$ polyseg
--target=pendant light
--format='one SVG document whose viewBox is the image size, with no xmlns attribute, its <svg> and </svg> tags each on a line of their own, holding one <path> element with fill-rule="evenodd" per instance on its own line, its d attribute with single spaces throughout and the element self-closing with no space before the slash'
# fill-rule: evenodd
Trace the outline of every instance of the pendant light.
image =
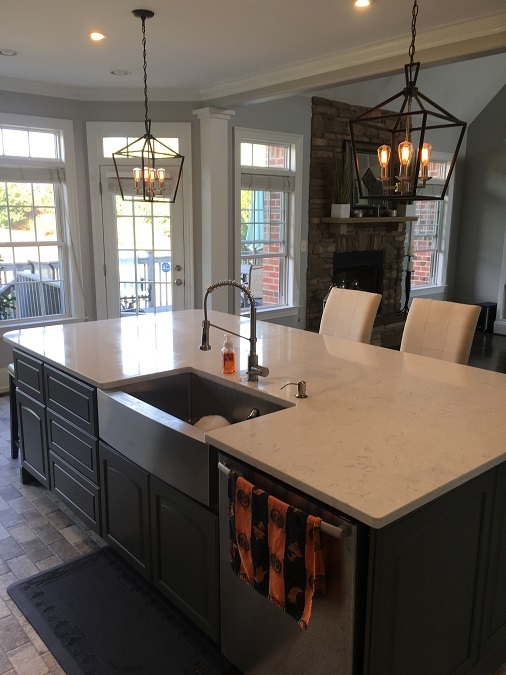
<svg viewBox="0 0 506 675">
<path fill-rule="evenodd" d="M 182 172 L 184 157 L 171 149 L 162 142 L 154 137 L 151 132 L 151 122 L 148 112 L 147 75 L 145 20 L 155 16 L 151 10 L 139 9 L 131 11 L 134 16 L 141 19 L 142 25 L 142 35 L 144 82 L 145 134 L 113 154 L 113 159 L 117 178 L 122 198 L 152 202 L 156 201 L 175 202 L 177 192 Z M 131 166 L 134 162 L 133 174 L 131 178 L 122 177 L 121 170 L 126 164 Z"/>
<path fill-rule="evenodd" d="M 412 39 L 409 51 L 410 62 L 404 66 L 406 85 L 404 89 L 350 122 L 351 143 L 359 197 L 370 200 L 401 201 L 441 200 L 445 196 L 467 125 L 419 91 L 417 84 L 420 62 L 414 62 L 418 2 L 414 0 L 412 12 Z M 442 180 L 431 182 L 431 155 L 433 146 L 437 149 L 438 145 L 443 150 L 454 148 L 449 168 L 445 176 L 436 175 Z M 384 142 L 377 148 L 379 166 L 377 176 L 373 176 L 369 167 L 360 166 L 361 144 L 369 143 L 371 138 L 377 138 Z M 372 182 L 377 189 L 370 189 L 371 194 L 367 191 Z M 397 113 L 392 108 L 399 108 Z"/>
</svg>

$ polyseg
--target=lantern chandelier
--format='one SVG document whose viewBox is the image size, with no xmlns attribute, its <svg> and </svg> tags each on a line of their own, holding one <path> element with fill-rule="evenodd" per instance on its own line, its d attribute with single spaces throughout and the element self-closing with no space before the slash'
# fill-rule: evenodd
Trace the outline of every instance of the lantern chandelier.
<svg viewBox="0 0 506 675">
<path fill-rule="evenodd" d="M 148 112 L 147 73 L 145 21 L 155 15 L 151 10 L 138 9 L 131 11 L 133 15 L 142 20 L 142 32 L 144 87 L 145 131 L 144 135 L 121 149 L 113 153 L 113 159 L 117 178 L 122 198 L 131 198 L 135 201 L 153 201 L 175 202 L 177 192 L 182 172 L 184 157 L 168 147 L 151 134 L 151 123 Z M 121 174 L 121 168 L 134 162 L 133 178 L 124 178 Z"/>
<path fill-rule="evenodd" d="M 414 0 L 412 12 L 412 39 L 409 51 L 410 62 L 404 66 L 406 85 L 404 89 L 350 122 L 351 143 L 359 197 L 373 200 L 400 201 L 442 200 L 445 196 L 464 134 L 467 125 L 420 92 L 417 87 L 417 79 L 421 62 L 414 62 L 418 3 Z M 455 147 L 446 176 L 436 176 L 442 180 L 431 182 L 431 151 L 437 142 L 442 148 Z M 361 145 L 371 138 L 378 138 L 385 141 L 377 149 L 380 171 L 380 176 L 375 176 L 371 168 L 360 166 Z M 399 107 L 398 112 L 390 112 L 387 107 Z"/>
</svg>

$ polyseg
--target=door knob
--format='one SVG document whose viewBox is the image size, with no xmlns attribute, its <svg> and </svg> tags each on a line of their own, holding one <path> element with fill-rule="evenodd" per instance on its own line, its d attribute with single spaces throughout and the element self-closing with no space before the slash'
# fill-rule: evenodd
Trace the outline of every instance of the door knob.
<svg viewBox="0 0 506 675">
<path fill-rule="evenodd" d="M 174 283 L 176 284 L 174 285 L 180 286 L 184 283 L 183 282 L 180 278 L 176 279 Z"/>
</svg>

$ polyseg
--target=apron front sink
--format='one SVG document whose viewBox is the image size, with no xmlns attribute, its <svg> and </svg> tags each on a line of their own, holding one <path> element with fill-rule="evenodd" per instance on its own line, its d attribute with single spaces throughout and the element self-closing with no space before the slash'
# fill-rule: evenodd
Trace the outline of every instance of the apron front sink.
<svg viewBox="0 0 506 675">
<path fill-rule="evenodd" d="M 254 416 L 263 416 L 295 405 L 252 390 L 247 386 L 214 379 L 192 371 L 162 377 L 126 385 L 119 389 L 106 391 L 98 389 L 99 431 L 101 440 L 149 472 L 187 495 L 208 506 L 215 505 L 217 498 L 217 463 L 216 450 L 205 442 L 205 432 L 192 425 L 202 417 L 210 415 L 224 416 L 231 424 L 240 423 L 253 424 L 254 420 L 246 421 L 252 412 Z"/>
</svg>

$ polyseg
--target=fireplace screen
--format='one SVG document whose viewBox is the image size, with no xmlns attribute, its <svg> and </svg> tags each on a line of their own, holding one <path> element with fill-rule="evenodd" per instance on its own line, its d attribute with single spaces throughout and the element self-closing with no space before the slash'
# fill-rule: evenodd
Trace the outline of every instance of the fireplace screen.
<svg viewBox="0 0 506 675">
<path fill-rule="evenodd" d="M 353 289 L 382 294 L 383 288 L 383 274 L 384 254 L 383 250 L 368 251 L 336 252 L 333 258 L 333 274 L 332 278 L 333 284 L 339 287 Z"/>
</svg>

